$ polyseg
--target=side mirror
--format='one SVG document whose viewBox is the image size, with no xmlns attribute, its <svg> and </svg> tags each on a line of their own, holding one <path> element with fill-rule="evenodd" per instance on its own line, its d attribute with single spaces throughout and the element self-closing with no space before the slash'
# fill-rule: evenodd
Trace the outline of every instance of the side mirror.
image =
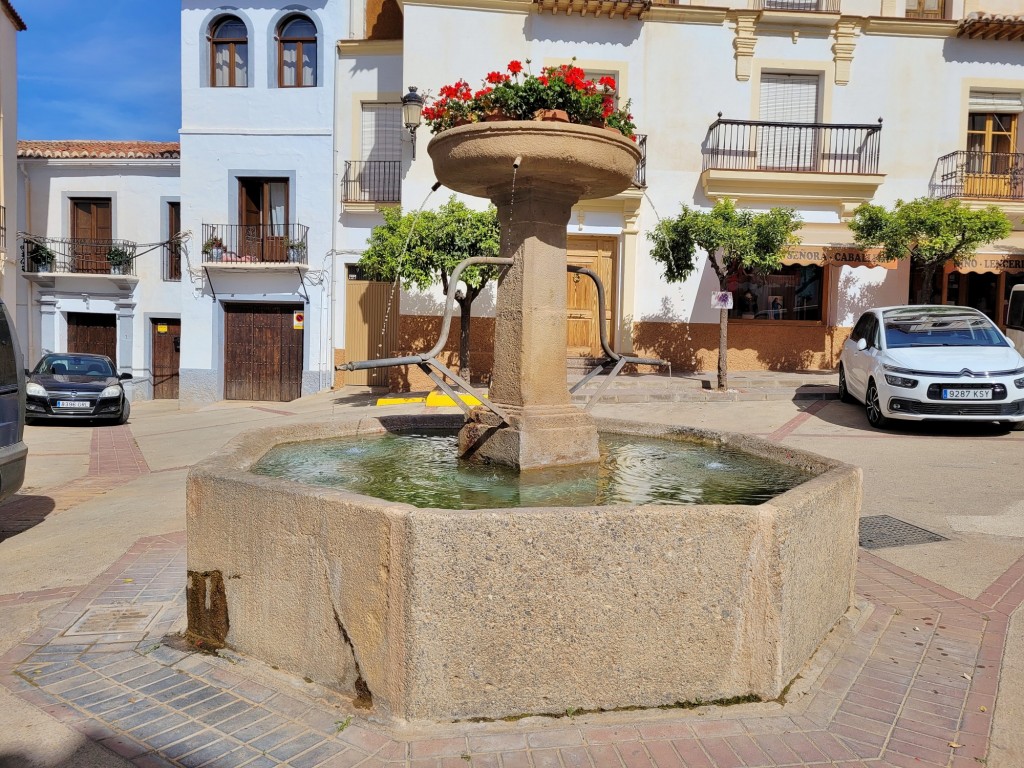
<svg viewBox="0 0 1024 768">
<path fill-rule="evenodd" d="M 863 351 L 868 347 L 867 342 L 865 338 L 859 338 L 856 344 L 858 350 Z"/>
<path fill-rule="evenodd" d="M 133 374 L 129 373 L 125 372 L 127 373 L 121 373 L 118 378 L 123 381 L 124 380 L 129 380 L 133 379 Z"/>
</svg>

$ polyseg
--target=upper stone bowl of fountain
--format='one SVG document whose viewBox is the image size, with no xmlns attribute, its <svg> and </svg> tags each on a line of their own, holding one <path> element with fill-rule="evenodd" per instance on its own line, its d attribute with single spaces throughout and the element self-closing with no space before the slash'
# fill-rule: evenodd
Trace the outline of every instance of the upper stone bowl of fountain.
<svg viewBox="0 0 1024 768">
<path fill-rule="evenodd" d="M 626 421 L 596 420 L 601 432 L 664 441 L 667 450 L 692 441 L 728 446 L 800 472 L 803 481 L 762 503 L 674 504 L 654 503 L 466 509 L 425 508 L 252 471 L 273 450 L 335 438 L 349 438 L 353 452 L 380 436 L 424 429 L 459 429 L 461 415 L 420 415 L 324 420 L 248 432 L 190 470 L 187 495 L 189 634 L 194 641 L 222 645 L 352 697 L 382 719 L 442 721 L 707 702 L 743 697 L 777 698 L 852 604 L 861 486 L 860 469 L 753 437 Z"/>
<path fill-rule="evenodd" d="M 450 129 L 436 135 L 428 145 L 437 180 L 452 190 L 475 196 L 490 198 L 510 194 L 514 162 L 520 157 L 522 161 L 516 172 L 515 187 L 559 190 L 576 199 L 596 199 L 614 195 L 629 187 L 642 154 L 636 144 L 617 131 L 568 123 L 533 121 L 497 121 L 471 124 Z"/>
</svg>

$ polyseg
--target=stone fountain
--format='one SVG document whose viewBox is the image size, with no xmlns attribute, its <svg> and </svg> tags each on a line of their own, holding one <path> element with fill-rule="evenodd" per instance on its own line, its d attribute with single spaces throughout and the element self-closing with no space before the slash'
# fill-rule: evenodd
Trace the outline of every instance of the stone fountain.
<svg viewBox="0 0 1024 768">
<path fill-rule="evenodd" d="M 476 410 L 471 417 L 413 415 L 333 419 L 261 430 L 243 435 L 190 471 L 187 498 L 189 639 L 212 649 L 226 646 L 346 695 L 379 719 L 442 721 L 704 702 L 744 697 L 777 698 L 852 604 L 861 486 L 860 469 L 755 438 L 624 421 L 593 420 L 569 404 L 565 363 L 566 223 L 578 199 L 614 194 L 629 185 L 639 154 L 631 142 L 601 128 L 526 122 L 473 125 L 447 130 L 430 143 L 438 179 L 451 188 L 495 201 L 502 225 L 502 254 L 515 258 L 499 285 L 492 397 L 507 419 Z M 458 429 L 462 455 L 528 469 L 557 464 L 588 464 L 597 458 L 597 431 L 726 445 L 807 471 L 809 480 L 763 503 L 674 506 L 646 503 L 503 509 L 426 509 L 251 471 L 271 449 L 292 443 L 341 437 L 357 441 L 422 427 Z"/>
</svg>

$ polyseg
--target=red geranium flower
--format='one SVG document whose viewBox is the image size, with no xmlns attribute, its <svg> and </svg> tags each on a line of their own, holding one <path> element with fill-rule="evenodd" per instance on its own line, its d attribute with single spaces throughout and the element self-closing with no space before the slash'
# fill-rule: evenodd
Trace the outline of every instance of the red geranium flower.
<svg viewBox="0 0 1024 768">
<path fill-rule="evenodd" d="M 616 82 L 614 78 L 609 76 L 604 76 L 599 79 L 598 84 L 608 89 L 612 90 L 616 90 Z"/>
<path fill-rule="evenodd" d="M 518 74 L 522 72 L 523 68 L 521 62 L 517 60 L 514 60 L 509 63 L 508 67 L 508 71 L 512 74 Z"/>
</svg>

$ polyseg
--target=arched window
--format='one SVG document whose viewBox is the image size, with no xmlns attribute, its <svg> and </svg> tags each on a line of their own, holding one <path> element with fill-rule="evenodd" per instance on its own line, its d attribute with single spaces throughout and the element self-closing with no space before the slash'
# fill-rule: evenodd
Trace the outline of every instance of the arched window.
<svg viewBox="0 0 1024 768">
<path fill-rule="evenodd" d="M 278 37 L 278 87 L 308 87 L 317 85 L 317 31 L 315 25 L 305 16 L 293 16 L 284 20 L 279 28 Z"/>
<path fill-rule="evenodd" d="M 248 62 L 247 28 L 241 20 L 235 17 L 230 16 L 219 19 L 211 28 L 210 38 L 211 62 L 211 87 L 246 87 Z"/>
</svg>

